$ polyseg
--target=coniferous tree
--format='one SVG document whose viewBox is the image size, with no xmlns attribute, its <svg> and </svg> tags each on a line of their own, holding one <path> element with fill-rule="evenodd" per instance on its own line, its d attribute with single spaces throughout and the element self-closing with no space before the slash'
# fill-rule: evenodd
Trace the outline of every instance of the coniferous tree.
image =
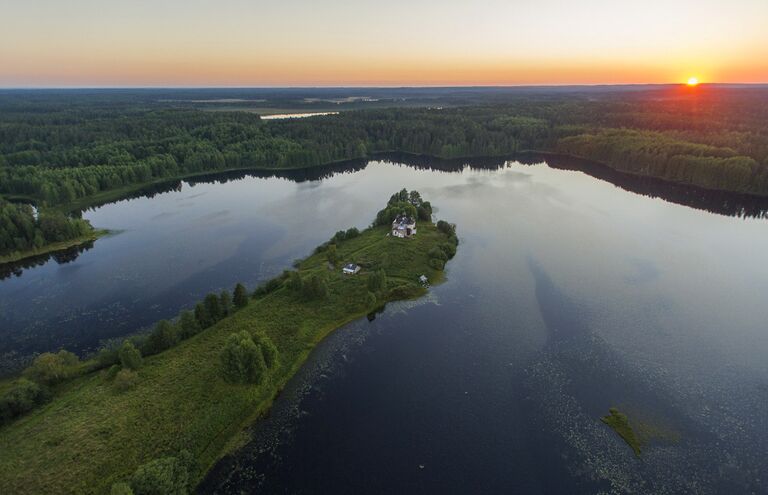
<svg viewBox="0 0 768 495">
<path fill-rule="evenodd" d="M 220 298 L 216 294 L 210 293 L 205 297 L 204 302 L 205 307 L 210 318 L 211 325 L 221 319 L 222 315 L 220 307 Z"/>
<path fill-rule="evenodd" d="M 202 303 L 196 303 L 194 311 L 195 318 L 198 322 L 201 328 L 206 328 L 212 325 L 213 321 L 211 316 L 208 311 L 206 304 Z"/>
<path fill-rule="evenodd" d="M 219 301 L 219 305 L 220 317 L 223 318 L 229 315 L 232 311 L 232 299 L 228 290 L 223 290 L 220 295 Z"/>
<path fill-rule="evenodd" d="M 182 339 L 186 339 L 200 332 L 201 326 L 195 314 L 191 311 L 182 311 L 180 315 L 178 327 L 179 327 L 179 337 Z"/>
<path fill-rule="evenodd" d="M 247 306 L 249 300 L 247 291 L 244 285 L 238 282 L 234 290 L 233 302 L 236 308 L 241 308 Z"/>
</svg>

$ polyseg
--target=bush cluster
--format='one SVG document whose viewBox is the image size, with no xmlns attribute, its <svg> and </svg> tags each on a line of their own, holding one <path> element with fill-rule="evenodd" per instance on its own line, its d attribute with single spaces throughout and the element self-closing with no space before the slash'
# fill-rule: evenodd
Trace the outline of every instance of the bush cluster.
<svg viewBox="0 0 768 495">
<path fill-rule="evenodd" d="M 386 208 L 378 212 L 373 225 L 389 225 L 398 215 L 403 214 L 422 221 L 430 221 L 432 214 L 432 205 L 427 201 L 423 201 L 418 191 L 408 191 L 404 187 L 402 190 L 392 195 L 389 200 Z"/>
<path fill-rule="evenodd" d="M 329 289 L 326 277 L 321 274 L 315 273 L 303 278 L 300 273 L 296 271 L 291 271 L 288 275 L 286 283 L 286 287 L 290 290 L 300 295 L 306 300 L 326 299 L 329 295 Z"/>
<path fill-rule="evenodd" d="M 373 293 L 386 290 L 387 284 L 387 278 L 386 273 L 382 268 L 373 272 L 368 275 L 367 286 L 368 290 Z"/>
<path fill-rule="evenodd" d="M 448 241 L 435 246 L 428 251 L 429 261 L 429 265 L 436 270 L 443 270 L 447 261 L 455 256 L 456 252 L 456 248 L 458 241 L 455 230 L 455 225 L 451 224 L 442 220 L 437 222 L 437 229 L 448 236 Z"/>
<path fill-rule="evenodd" d="M 26 369 L 23 374 L 30 379 L 41 384 L 48 385 L 54 385 L 63 381 L 75 375 L 79 372 L 80 359 L 74 354 L 65 350 L 61 350 L 56 353 L 44 353 L 37 356 L 34 360 L 31 366 Z"/>
<path fill-rule="evenodd" d="M 193 488 L 192 483 L 195 466 L 194 455 L 183 449 L 179 454 L 155 459 L 141 465 L 127 481 L 118 482 L 112 485 L 110 495 L 188 495 Z"/>
<path fill-rule="evenodd" d="M 271 279 L 257 287 L 253 294 L 253 298 L 260 298 L 265 296 L 275 291 L 280 288 L 292 272 L 286 271 L 279 276 Z"/>
<path fill-rule="evenodd" d="M 345 231 L 343 230 L 338 231 L 331 239 L 329 243 L 335 244 L 345 240 L 349 240 L 359 236 L 361 232 L 357 228 L 353 227 Z"/>
<path fill-rule="evenodd" d="M 44 386 L 24 378 L 21 378 L 15 382 L 11 388 L 0 398 L 0 426 L 16 418 L 49 401 L 51 397 L 49 390 Z"/>
<path fill-rule="evenodd" d="M 226 381 L 233 383 L 245 383 L 258 384 L 262 382 L 268 370 L 272 369 L 277 365 L 278 357 L 277 349 L 274 344 L 266 335 L 259 333 L 253 335 L 246 330 L 230 335 L 220 356 L 223 375 Z"/>
<path fill-rule="evenodd" d="M 181 341 L 191 337 L 248 304 L 249 300 L 246 288 L 241 284 L 236 285 L 233 298 L 226 289 L 219 294 L 209 294 L 202 303 L 197 304 L 194 311 L 182 311 L 176 321 L 160 320 L 149 334 L 131 337 L 121 343 L 113 342 L 100 349 L 89 366 L 84 366 L 76 355 L 66 350 L 38 355 L 23 373 L 24 379 L 19 380 L 0 400 L 0 424 L 11 420 L 29 411 L 48 400 L 51 394 L 48 388 L 87 371 L 109 368 L 105 376 L 120 391 L 130 389 L 138 383 L 139 374 L 135 372 L 143 365 L 143 357 L 159 353 L 176 345 Z"/>
</svg>

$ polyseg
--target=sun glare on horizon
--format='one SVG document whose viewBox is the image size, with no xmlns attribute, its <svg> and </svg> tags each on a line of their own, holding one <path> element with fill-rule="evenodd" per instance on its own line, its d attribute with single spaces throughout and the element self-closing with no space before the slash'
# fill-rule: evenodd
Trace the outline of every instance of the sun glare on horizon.
<svg viewBox="0 0 768 495">
<path fill-rule="evenodd" d="M 690 86 L 696 86 L 700 83 L 699 82 L 698 78 L 694 77 L 690 77 L 687 81 L 687 85 Z"/>
</svg>

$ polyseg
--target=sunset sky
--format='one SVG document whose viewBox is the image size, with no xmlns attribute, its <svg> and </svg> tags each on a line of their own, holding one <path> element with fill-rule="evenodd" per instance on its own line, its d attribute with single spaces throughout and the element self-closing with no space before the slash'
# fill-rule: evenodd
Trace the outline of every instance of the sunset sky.
<svg viewBox="0 0 768 495">
<path fill-rule="evenodd" d="M 684 82 L 693 75 L 703 82 L 768 82 L 768 0 L 649 0 L 632 2 L 616 0 L 459 1 L 455 0 L 282 0 L 273 2 L 236 0 L 3 0 L 0 6 L 3 20 L 0 32 L 0 87 L 101 86 L 385 86 L 564 84 Z"/>
</svg>

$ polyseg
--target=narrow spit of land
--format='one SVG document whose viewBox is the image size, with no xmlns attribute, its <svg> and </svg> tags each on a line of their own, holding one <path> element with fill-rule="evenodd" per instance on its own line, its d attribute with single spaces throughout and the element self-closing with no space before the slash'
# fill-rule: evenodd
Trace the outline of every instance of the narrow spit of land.
<svg viewBox="0 0 768 495">
<path fill-rule="evenodd" d="M 417 298 L 427 291 L 419 277 L 424 274 L 433 285 L 442 281 L 444 262 L 454 254 L 457 241 L 452 225 L 419 220 L 417 235 L 402 240 L 391 235 L 387 223 L 326 244 L 296 265 L 297 269 L 268 283 L 269 290 L 257 291 L 248 304 L 197 334 L 156 355 L 145 357 L 130 386 L 120 391 L 109 369 L 91 371 L 91 363 L 83 363 L 81 375 L 52 387 L 52 401 L 0 427 L 0 478 L 7 493 L 109 493 L 113 484 L 131 480 L 141 465 L 182 452 L 191 454 L 188 485 L 193 488 L 217 459 L 246 441 L 244 428 L 269 409 L 274 398 L 301 366 L 315 345 L 332 331 L 375 310 L 390 301 Z M 275 345 L 279 359 L 259 384 L 231 383 L 222 376 L 222 353 L 233 335 L 245 331 L 252 335 L 265 335 Z M 322 296 L 308 298 L 291 286 L 291 279 L 323 280 Z M 344 275 L 341 268 L 352 261 L 362 269 L 354 275 Z M 450 252 L 442 257 L 440 249 Z"/>
<path fill-rule="evenodd" d="M 92 242 L 111 233 L 111 231 L 104 229 L 95 229 L 88 234 L 69 240 L 48 244 L 38 249 L 33 249 L 22 251 L 12 253 L 4 256 L 0 256 L 0 265 L 8 263 L 13 263 L 37 256 L 63 251 L 68 249 Z"/>
</svg>

